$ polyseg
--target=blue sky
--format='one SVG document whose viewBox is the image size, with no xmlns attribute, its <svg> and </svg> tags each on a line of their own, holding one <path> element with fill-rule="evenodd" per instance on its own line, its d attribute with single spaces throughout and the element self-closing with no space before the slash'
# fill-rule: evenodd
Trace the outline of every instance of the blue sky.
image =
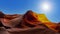
<svg viewBox="0 0 60 34">
<path fill-rule="evenodd" d="M 42 4 L 40 3 L 47 0 L 0 0 L 0 9 L 3 13 L 10 14 L 23 14 L 28 10 L 32 10 L 37 13 L 41 13 L 40 9 L 38 8 L 42 7 L 38 5 Z M 60 0 L 48 0 L 52 5 L 53 3 L 53 9 L 48 13 L 44 13 L 50 21 L 55 22 L 60 22 Z"/>
</svg>

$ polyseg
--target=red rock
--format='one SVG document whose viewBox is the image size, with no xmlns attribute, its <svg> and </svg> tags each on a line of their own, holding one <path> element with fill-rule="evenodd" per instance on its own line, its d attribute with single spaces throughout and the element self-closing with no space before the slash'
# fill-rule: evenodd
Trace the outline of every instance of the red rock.
<svg viewBox="0 0 60 34">
<path fill-rule="evenodd" d="M 1 19 L 1 21 L 4 26 L 7 26 L 13 28 L 13 29 L 10 29 L 11 31 L 8 32 L 12 33 L 12 34 L 40 34 L 41 33 L 41 34 L 56 34 L 57 32 L 56 32 L 48 27 L 48 26 L 52 24 L 51 22 L 48 22 L 47 24 L 48 24 L 48 26 L 45 25 L 47 23 L 45 22 L 45 24 L 41 22 L 40 20 L 38 20 L 38 14 L 34 12 L 32 10 L 27 11 L 24 15 L 16 14 L 15 15 L 11 15 L 9 14 L 7 15 L 7 14 L 3 14 L 2 12 L 0 15 L 3 14 L 1 18 L 3 18 L 3 19 Z M 17 31 L 19 27 L 20 31 Z M 54 26 L 52 28 L 56 28 Z M 16 30 L 14 28 L 17 28 Z M 33 28 L 36 28 L 36 29 L 33 29 Z M 24 30 L 24 29 L 27 29 L 27 30 Z M 29 30 L 28 28 L 30 28 Z M 59 28 L 59 27 L 56 27 Z M 5 16 L 3 17 L 3 16 Z M 21 30 L 21 29 L 23 29 Z M 50 24 L 49 24 L 50 23 Z M 59 30 L 59 29 L 58 29 Z M 8 31 L 8 30 L 7 30 Z M 23 30 L 24 30 L 24 31 Z M 12 32 L 11 32 L 12 31 Z"/>
</svg>

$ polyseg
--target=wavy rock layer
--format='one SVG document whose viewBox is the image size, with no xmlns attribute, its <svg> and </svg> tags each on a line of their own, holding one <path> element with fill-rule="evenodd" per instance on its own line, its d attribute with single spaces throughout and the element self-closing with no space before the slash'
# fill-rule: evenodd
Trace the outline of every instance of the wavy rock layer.
<svg viewBox="0 0 60 34">
<path fill-rule="evenodd" d="M 38 14 L 34 12 L 31 10 L 27 11 L 24 15 L 16 14 L 12 15 L 8 14 L 3 14 L 5 13 L 0 12 L 0 27 L 5 27 L 8 33 L 13 34 L 60 34 L 60 33 L 57 32 L 60 32 L 60 29 L 58 29 L 60 26 L 48 20 L 44 14 Z M 0 29 L 0 31 L 1 31 L 1 30 Z"/>
</svg>

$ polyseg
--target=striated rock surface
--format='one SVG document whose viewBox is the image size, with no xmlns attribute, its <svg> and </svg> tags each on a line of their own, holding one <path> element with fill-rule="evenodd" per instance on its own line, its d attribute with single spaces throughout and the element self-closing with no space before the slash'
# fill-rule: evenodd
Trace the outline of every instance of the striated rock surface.
<svg viewBox="0 0 60 34">
<path fill-rule="evenodd" d="M 34 12 L 31 10 L 27 11 L 24 15 L 16 14 L 12 15 L 8 14 L 3 14 L 5 13 L 0 12 L 0 26 L 3 30 L 0 29 L 0 31 L 3 31 L 4 29 L 1 27 L 7 28 L 5 29 L 7 31 L 4 31 L 9 33 L 7 34 L 60 34 L 59 31 L 60 33 L 60 25 L 59 27 L 60 23 L 59 25 L 55 24 L 47 19 L 45 15 L 43 14 L 38 14 Z M 59 29 L 58 30 L 58 28 L 59 28 Z"/>
</svg>

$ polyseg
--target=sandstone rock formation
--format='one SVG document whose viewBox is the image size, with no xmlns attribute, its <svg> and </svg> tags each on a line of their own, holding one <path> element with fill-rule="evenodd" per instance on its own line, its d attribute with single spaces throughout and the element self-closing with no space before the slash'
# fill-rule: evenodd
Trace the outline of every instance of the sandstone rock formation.
<svg viewBox="0 0 60 34">
<path fill-rule="evenodd" d="M 59 28 L 60 28 L 60 26 L 58 26 L 52 22 L 48 20 L 44 14 L 38 14 L 34 12 L 31 10 L 27 11 L 24 15 L 16 14 L 12 15 L 8 14 L 3 14 L 5 13 L 0 12 L 0 27 L 5 27 L 8 33 L 9 32 L 11 34 L 56 34 L 60 34 L 60 33 L 59 33 L 60 29 L 56 29 Z M 1 31 L 1 30 L 0 29 L 0 31 Z"/>
</svg>

